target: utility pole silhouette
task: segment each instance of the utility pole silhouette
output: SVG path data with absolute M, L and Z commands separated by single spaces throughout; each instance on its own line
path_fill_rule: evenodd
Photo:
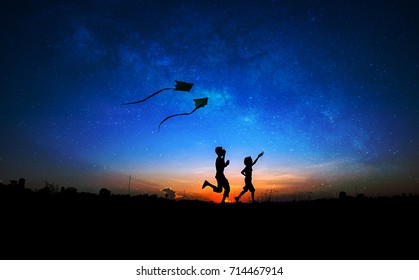
M 130 196 L 130 192 L 131 178 L 131 174 L 129 177 L 128 193 Z

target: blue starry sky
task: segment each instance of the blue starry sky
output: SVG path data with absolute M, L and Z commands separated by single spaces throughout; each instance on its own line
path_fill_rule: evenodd
M 278 197 L 306 194 L 316 197 L 332 197 L 342 190 L 349 194 L 384 195 L 419 193 L 419 39 L 418 4 L 413 1 L 333 1 L 167 0 L 8 1 L 1 2 L 0 89 L 0 180 L 6 184 L 12 179 L 25 178 L 28 188 L 43 187 L 45 181 L 94 193 L 104 186 L 116 193 L 158 193 L 167 187 L 183 197 L 217 201 L 221 196 L 201 187 L 205 179 L 215 184 L 215 146 L 225 147 L 230 164 L 225 171 L 235 196 L 243 188 L 243 158 L 265 151 L 264 155 L 253 168 L 253 181 L 258 199 L 271 195 Z M 190 92 L 167 90 L 139 104 L 127 105 L 123 103 L 142 99 L 160 89 L 173 87 L 176 79 L 194 84 Z M 208 104 L 189 115 L 168 119 L 158 131 L 158 124 L 168 115 L 189 112 L 195 108 L 193 99 L 208 97 Z

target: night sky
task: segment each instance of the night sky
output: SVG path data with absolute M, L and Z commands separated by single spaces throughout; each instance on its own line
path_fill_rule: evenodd
M 266 152 L 252 169 L 257 200 L 298 196 L 335 197 L 342 190 L 353 196 L 360 192 L 369 195 L 419 194 L 419 7 L 411 1 L 265 1 L 237 0 L 158 1 L 154 0 L 6 1 L 0 3 L 0 91 L 0 181 L 6 185 L 13 179 L 25 178 L 27 188 L 42 188 L 45 182 L 97 193 L 102 186 L 116 193 L 156 193 L 164 196 L 163 189 L 173 190 L 180 197 L 219 201 L 221 196 L 201 187 L 204 180 L 215 183 L 215 146 L 223 146 L 227 151 L 226 158 L 231 162 L 224 172 L 232 185 L 230 200 L 242 190 L 244 177 L 240 174 L 245 156 L 255 157 L 262 151 Z M 175 80 L 194 83 L 190 92 L 166 90 L 140 104 L 126 105 L 121 104 L 142 99 L 160 89 L 174 87 Z M 195 108 L 193 99 L 208 97 L 208 104 L 189 115 L 168 119 L 158 131 L 159 122 L 171 114 L 190 112 Z M 242 199 L 245 203 L 251 197 L 247 193 Z

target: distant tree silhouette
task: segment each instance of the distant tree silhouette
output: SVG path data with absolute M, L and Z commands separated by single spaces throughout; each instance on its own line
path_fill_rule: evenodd
M 111 191 L 109 189 L 105 188 L 101 188 L 99 191 L 99 196 L 102 197 L 110 197 L 111 195 Z
M 347 199 L 348 197 L 346 192 L 342 191 L 339 193 L 339 199 Z
M 68 194 L 73 194 L 78 193 L 78 192 L 77 188 L 73 187 L 67 187 L 64 192 Z
M 18 187 L 23 189 L 24 187 L 25 189 L 25 179 L 24 178 L 20 178 L 17 185 Z
M 48 194 L 57 193 L 59 188 L 56 184 L 45 181 L 44 183 L 44 187 L 38 191 L 41 192 L 43 194 Z
M 170 188 L 166 188 L 161 191 L 165 192 L 165 198 L 168 199 L 175 199 L 176 197 L 176 192 Z
M 357 194 L 356 198 L 359 199 L 364 199 L 365 197 L 366 196 L 362 193 L 358 193 L 360 194 Z

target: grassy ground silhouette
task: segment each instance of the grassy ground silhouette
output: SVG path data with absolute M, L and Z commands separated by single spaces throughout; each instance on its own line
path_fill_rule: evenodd
M 46 191 L 33 191 L 23 187 L 2 185 L 0 189 L 0 199 L 3 224 L 1 236 L 3 245 L 0 254 L 0 259 L 283 259 L 416 259 L 419 233 L 415 226 L 419 205 L 419 196 L 400 196 L 373 198 L 363 197 L 357 198 L 346 196 L 335 199 L 321 199 L 293 202 L 232 203 L 220 204 L 194 200 L 172 200 L 150 195 L 113 195 L 105 191 L 100 194 L 80 193 L 73 189 L 53 193 Z

